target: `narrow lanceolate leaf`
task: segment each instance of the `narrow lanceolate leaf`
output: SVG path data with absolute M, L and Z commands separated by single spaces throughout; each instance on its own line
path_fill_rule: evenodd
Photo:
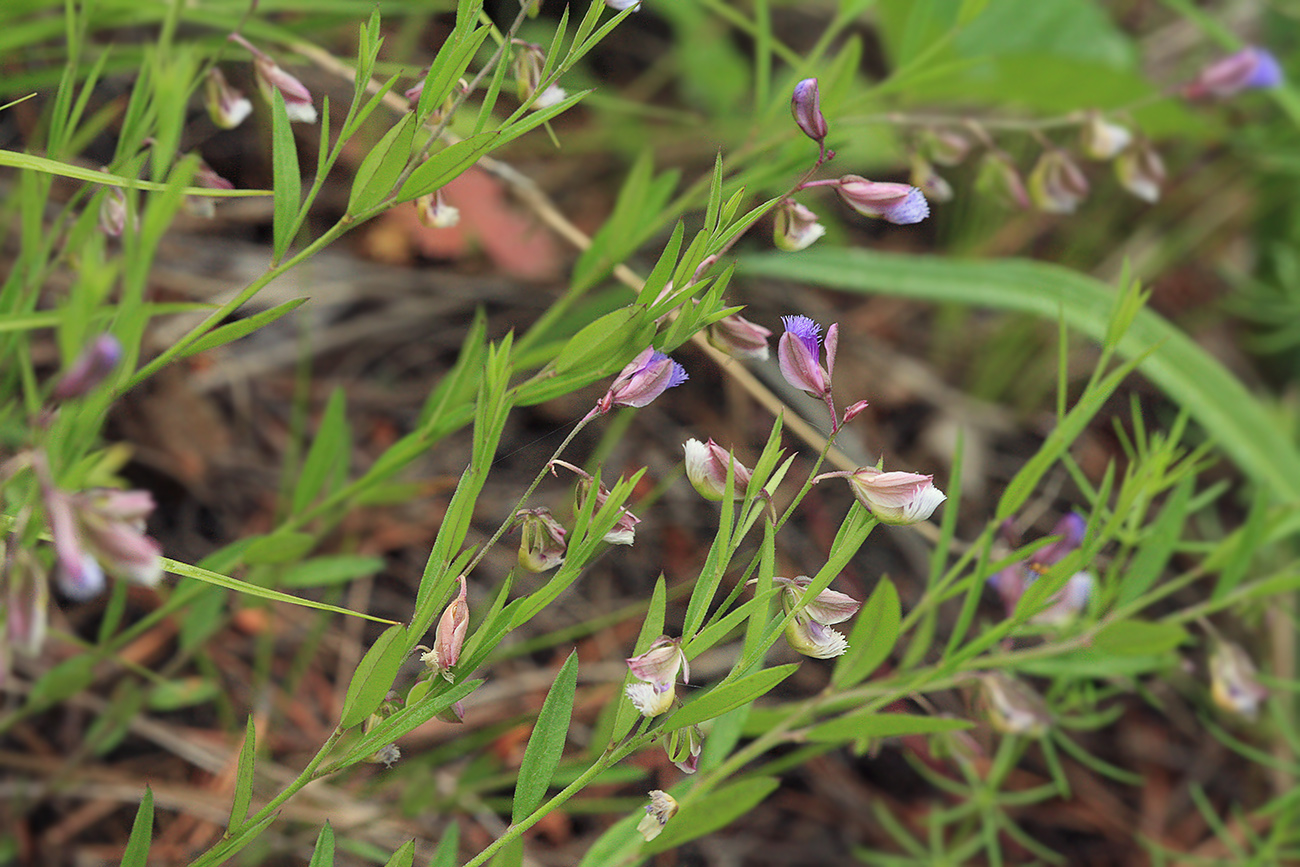
M 283 97 L 277 89 L 272 88 L 271 112 L 272 120 L 273 210 L 273 261 L 280 262 L 292 241 L 292 233 L 301 204 L 301 178 L 296 143 L 292 132 Z
M 331 395 L 313 441 L 304 462 L 291 499 L 293 514 L 301 513 L 324 489 L 346 480 L 348 462 L 351 451 L 351 435 L 346 416 L 346 399 L 342 389 L 336 389 Z
M 334 854 L 335 842 L 334 833 L 328 819 L 320 830 L 308 867 L 331 867 L 334 863 Z
M 520 767 L 512 811 L 512 822 L 517 823 L 528 817 L 541 803 L 560 760 L 567 737 L 576 689 L 577 671 L 577 657 L 574 651 L 561 667 L 545 700 L 530 738 Z
M 360 612 L 276 591 L 243 581 L 203 568 L 163 557 L 163 567 L 166 572 L 191 578 L 248 595 L 275 601 L 288 603 L 334 613 L 358 617 L 382 623 L 392 624 L 393 621 Z
M 856 619 L 848 638 L 849 650 L 837 660 L 831 683 L 837 689 L 848 688 L 866 680 L 892 652 L 899 636 L 901 609 L 897 590 L 888 578 L 882 578 Z
M 151 842 L 154 807 L 152 791 L 146 786 L 121 862 L 122 867 L 146 867 L 148 854 Z
M 789 664 L 759 671 L 730 683 L 724 683 L 691 702 L 670 716 L 661 727 L 666 732 L 707 721 L 764 695 L 797 669 L 799 664 Z
M 377 709 L 387 694 L 406 655 L 405 628 L 399 625 L 388 628 L 376 641 L 360 662 L 349 686 L 340 719 L 340 728 L 348 728 L 358 725 Z
M 185 348 L 179 357 L 187 357 L 231 343 L 268 325 L 296 309 L 310 299 L 301 296 L 243 319 L 218 327 Z
M 247 719 L 245 738 L 238 757 L 236 780 L 228 829 L 231 833 L 236 832 L 245 823 L 252 798 L 255 773 L 256 731 L 252 716 Z
M 804 733 L 808 740 L 826 742 L 845 742 L 855 740 L 895 737 L 912 734 L 927 734 L 971 728 L 974 724 L 964 719 L 899 713 L 859 712 L 841 717 L 812 727 Z
M 430 861 L 429 867 L 456 867 L 458 860 L 459 826 L 453 819 L 447 826 Z
M 407 113 L 398 123 L 394 125 L 372 149 L 363 161 L 355 177 L 348 206 L 348 213 L 352 215 L 363 213 L 378 205 L 391 190 L 411 156 L 412 139 L 417 125 L 415 113 Z
M 384 867 L 413 867 L 414 859 L 414 840 L 409 840 L 396 850 L 386 863 Z

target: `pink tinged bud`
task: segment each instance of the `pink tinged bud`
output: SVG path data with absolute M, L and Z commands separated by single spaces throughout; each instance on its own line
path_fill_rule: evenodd
M 153 496 L 146 491 L 123 491 L 112 489 L 99 489 L 75 495 L 72 501 L 78 531 L 83 544 L 111 576 L 146 586 L 157 586 L 163 574 L 160 545 L 144 533 L 145 520 L 154 508 Z
M 421 660 L 432 670 L 439 673 L 449 681 L 454 679 L 451 670 L 457 663 L 465 640 L 469 620 L 466 579 L 463 575 L 458 577 L 460 588 L 458 596 L 454 598 L 444 611 L 436 628 L 433 648 L 422 655 Z
M 918 223 L 929 216 L 929 205 L 921 191 L 907 184 L 875 182 L 856 175 L 848 175 L 839 179 L 835 189 L 845 203 L 864 216 L 883 219 L 889 222 L 901 225 Z
M 1258 716 L 1259 704 L 1268 697 L 1268 690 L 1258 682 L 1256 666 L 1247 653 L 1239 646 L 1231 642 L 1217 641 L 1210 659 L 1211 695 L 1216 705 L 1224 710 L 1253 720 Z
M 684 445 L 686 474 L 691 484 L 703 498 L 719 502 L 725 497 L 728 465 L 733 466 L 734 493 L 742 496 L 751 478 L 751 471 L 738 461 L 734 461 L 727 451 L 710 439 L 706 444 L 694 439 L 689 439 Z
M 732 314 L 710 325 L 708 336 L 709 342 L 716 348 L 736 358 L 764 361 L 770 356 L 768 341 L 772 334 L 770 330 L 751 322 L 737 314 Z
M 863 467 L 846 476 L 855 497 L 882 523 L 897 525 L 914 524 L 928 519 L 947 497 L 933 485 L 933 476 L 904 472 L 883 472 L 873 467 Z
M 606 543 L 620 545 L 632 545 L 635 538 L 635 526 L 640 523 L 640 519 L 627 509 L 623 507 L 615 524 L 603 538 Z M 586 496 L 590 496 L 593 482 L 589 476 L 580 481 L 578 485 L 578 507 L 580 511 L 585 505 Z M 596 491 L 596 500 L 593 511 L 600 511 L 609 496 L 609 490 L 602 485 Z
M 448 707 L 437 713 L 435 717 L 440 720 L 452 724 L 463 724 L 465 713 L 462 701 L 457 701 Z
M 1149 203 L 1157 202 L 1167 177 L 1165 166 L 1157 151 L 1147 143 L 1141 143 L 1126 150 L 1115 160 L 1114 167 L 1119 182 L 1126 190 L 1138 198 Z
M 214 66 L 209 70 L 205 84 L 205 104 L 210 117 L 217 127 L 228 130 L 238 127 L 252 112 L 252 102 L 240 91 L 230 85 L 219 68 Z
M 813 620 L 824 625 L 838 624 L 853 616 L 860 608 L 862 603 L 843 593 L 825 588 L 803 607 L 803 613 Z M 808 576 L 798 576 L 792 579 L 778 577 L 773 580 L 783 587 L 783 605 L 787 612 L 797 607 L 811 580 Z
M 802 132 L 815 142 L 822 143 L 828 134 L 828 126 L 825 118 L 821 111 L 818 82 L 816 78 L 808 78 L 796 84 L 792 94 L 791 108 L 794 120 Z
M 97 337 L 85 348 L 60 379 L 52 393 L 53 400 L 66 400 L 84 395 L 105 379 L 120 362 L 123 351 L 120 342 L 110 334 L 104 334 Z
M 124 233 L 130 215 L 128 201 L 123 191 L 116 187 L 107 187 L 100 201 L 98 227 L 103 234 L 110 238 L 118 238 Z M 135 224 L 138 229 L 138 220 Z
M 42 495 L 44 502 L 47 523 L 54 546 L 56 558 L 55 575 L 60 591 L 66 596 L 76 602 L 87 601 L 102 592 L 105 584 L 104 572 L 94 557 L 83 549 L 79 535 L 70 496 L 63 491 L 43 486 Z
M 978 190 L 1009 206 L 1021 209 L 1028 209 L 1031 205 L 1029 194 L 1019 173 L 1008 155 L 1002 152 L 991 152 L 983 157 L 980 164 L 975 185 Z
M 777 208 L 774 223 L 774 243 L 777 248 L 787 252 L 794 252 L 805 249 L 825 234 L 826 228 L 818 222 L 816 214 L 804 206 L 790 199 L 784 199 Z
M 455 227 L 460 221 L 460 210 L 445 203 L 441 189 L 432 193 L 421 196 L 416 199 L 417 213 L 421 223 L 426 227 L 438 229 Z
M 1275 57 L 1265 49 L 1254 46 L 1250 46 L 1212 63 L 1200 72 L 1196 79 L 1184 88 L 1184 94 L 1188 99 L 1227 98 L 1249 89 L 1264 89 L 1278 87 L 1283 82 L 1283 73 Z
M 566 551 L 566 531 L 552 516 L 548 509 L 519 510 L 515 516 L 520 525 L 521 533 L 518 561 L 520 567 L 530 572 L 539 573 L 548 571 L 562 564 Z
M 636 829 L 648 843 L 659 835 L 667 823 L 678 811 L 678 803 L 672 796 L 660 790 L 653 790 L 649 792 L 650 803 L 644 807 L 646 814 L 638 824 Z
M 1090 159 L 1103 161 L 1113 159 L 1132 143 L 1133 135 L 1127 128 L 1107 121 L 1098 112 L 1092 112 L 1082 127 L 1080 133 L 1080 146 L 1083 153 Z
M 938 202 L 948 202 L 954 198 L 954 191 L 950 183 L 938 174 L 931 163 L 919 155 L 913 155 L 911 164 L 910 182 L 921 191 L 926 198 Z
M 820 326 L 808 317 L 800 315 L 792 315 L 781 318 L 786 329 L 778 344 L 778 362 L 783 377 L 793 386 L 815 397 L 825 399 L 831 392 L 831 375 L 820 363 Z M 828 356 L 830 347 L 828 339 Z
M 625 692 L 627 696 L 637 711 L 647 718 L 652 718 L 665 712 L 671 708 L 675 695 L 675 687 L 674 683 L 660 684 L 638 681 L 627 686 Z
M 1068 154 L 1058 149 L 1050 149 L 1041 155 L 1031 172 L 1028 180 L 1030 197 L 1035 206 L 1041 211 L 1060 214 L 1073 213 L 1089 193 L 1089 185 L 1082 171 Z
M 949 167 L 961 164 L 970 152 L 972 146 L 970 138 L 958 131 L 949 129 L 928 130 L 922 137 L 923 151 L 932 162 Z
M 37 656 L 43 645 L 47 629 L 49 597 L 49 587 L 45 574 L 30 551 L 23 549 L 9 551 L 0 568 L 0 587 L 4 588 L 3 604 L 0 608 L 5 611 L 5 640 L 20 653 L 29 656 Z M 0 543 L 0 552 L 5 549 Z
M 656 683 L 662 685 L 674 683 L 680 672 L 684 683 L 689 683 L 689 665 L 680 646 L 680 640 L 660 635 L 645 652 L 626 661 L 632 674 L 639 680 Z
M 678 386 L 687 380 L 688 376 L 682 366 L 665 355 L 648 347 L 621 371 L 606 394 L 596 403 L 599 414 L 606 414 L 615 406 L 644 407 L 668 389 Z
M 703 737 L 698 725 L 693 725 L 672 731 L 665 743 L 665 751 L 669 758 L 683 773 L 692 774 L 696 772 L 698 768 L 699 757 L 701 753 Z
M 845 408 L 843 415 L 843 422 L 846 424 L 855 418 L 870 405 L 866 400 L 861 400 Z
M 317 120 L 317 112 L 313 104 L 311 93 L 298 79 L 285 71 L 267 54 L 256 48 L 239 34 L 231 34 L 228 38 L 244 47 L 253 54 L 255 76 L 264 98 L 270 103 L 273 98 L 273 91 L 279 91 L 284 101 L 288 118 L 292 122 L 314 124 Z
M 1051 722 L 1051 716 L 1041 697 L 1026 685 L 1008 675 L 998 672 L 989 672 L 979 675 L 984 703 L 993 727 L 1004 734 L 1021 735 L 1040 737 L 1046 734 Z
M 205 189 L 224 190 L 234 189 L 233 183 L 218 174 L 204 161 L 200 158 L 193 180 L 194 185 Z M 184 201 L 184 205 L 187 211 L 195 216 L 207 219 L 215 217 L 215 205 L 213 197 L 203 196 L 187 196 Z

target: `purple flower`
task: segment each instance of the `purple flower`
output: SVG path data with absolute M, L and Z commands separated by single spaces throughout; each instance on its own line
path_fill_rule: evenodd
M 1062 517 L 1053 529 L 1056 540 L 1035 552 L 1024 562 L 1011 564 L 990 577 L 987 583 L 997 591 L 1003 602 L 1008 616 L 1013 614 L 1022 595 L 1049 568 L 1062 560 L 1081 545 L 1086 531 L 1086 521 L 1079 514 L 1072 512 Z M 1082 571 L 1074 574 L 1053 598 L 1050 605 L 1032 618 L 1033 623 L 1062 624 L 1085 608 L 1091 596 L 1096 581 L 1090 572 Z M 1019 542 L 1008 521 L 1001 532 L 1004 542 L 1012 546 Z
M 828 400 L 831 392 L 831 382 L 838 339 L 838 324 L 832 325 L 826 337 L 827 367 L 823 368 L 820 363 L 820 326 L 810 318 L 800 315 L 791 315 L 782 318 L 786 331 L 780 339 L 778 346 L 778 362 L 783 376 L 790 384 L 817 398 Z
M 1231 97 L 1245 90 L 1272 88 L 1279 86 L 1283 80 L 1283 73 L 1277 60 L 1269 51 L 1256 46 L 1249 46 L 1217 61 L 1204 68 L 1193 81 L 1184 88 L 1184 95 L 1190 99 L 1223 98 Z
M 799 82 L 793 89 L 791 107 L 795 122 L 806 135 L 815 142 L 822 143 L 828 133 L 828 126 L 820 107 L 818 82 L 816 78 L 810 78 Z
M 83 395 L 106 378 L 121 360 L 123 350 L 119 341 L 110 334 L 103 334 L 94 339 L 81 353 L 64 374 L 54 389 L 52 396 L 55 400 L 65 400 Z
M 877 182 L 855 175 L 845 175 L 836 182 L 836 190 L 845 203 L 864 216 L 883 219 L 889 222 L 901 225 L 918 223 L 929 216 L 929 206 L 923 193 L 918 189 L 908 184 Z
M 648 347 L 621 371 L 607 393 L 597 402 L 597 412 L 602 415 L 607 413 L 615 406 L 643 407 L 651 402 L 666 390 L 677 386 L 688 380 L 688 376 L 682 366 L 665 355 Z

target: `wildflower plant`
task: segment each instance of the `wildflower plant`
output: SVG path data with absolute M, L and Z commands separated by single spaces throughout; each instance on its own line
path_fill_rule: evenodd
M 931 4 L 882 4 L 877 24 L 898 65 L 884 87 L 861 87 L 859 45 L 837 18 L 805 58 L 779 38 L 765 4 L 724 16 L 708 3 L 523 3 L 500 21 L 475 0 L 432 14 L 348 21 L 356 57 L 337 55 L 306 2 L 283 7 L 305 17 L 157 3 L 131 21 L 152 34 L 137 70 L 102 47 L 125 34 L 88 4 L 0 11 L 11 32 L 62 40 L 59 68 L 24 63 L 0 114 L 37 92 L 23 147 L 0 150 L 13 195 L 0 230 L 16 251 L 0 285 L 0 736 L 33 739 L 64 709 L 105 708 L 70 760 L 60 786 L 131 738 L 162 739 L 228 787 L 229 813 L 191 833 L 194 866 L 275 858 L 309 832 L 313 864 L 330 863 L 336 845 L 404 864 L 522 865 L 534 828 L 572 809 L 602 814 L 582 867 L 634 864 L 758 814 L 785 777 L 824 762 L 894 750 L 936 795 L 900 810 L 888 791 L 872 796 L 863 853 L 881 863 L 1062 861 L 1022 817 L 1028 809 L 1077 797 L 1081 777 L 1124 788 L 1143 784 L 1142 768 L 1100 737 L 1138 706 L 1152 714 L 1173 706 L 1234 754 L 1293 773 L 1300 746 L 1290 722 L 1294 677 L 1271 670 L 1243 624 L 1273 623 L 1299 585 L 1293 560 L 1300 453 L 1273 408 L 1159 313 L 1133 275 L 1109 282 L 1030 260 L 973 261 L 845 248 L 844 238 L 884 232 L 913 244 L 961 209 L 1001 201 L 1069 220 L 1121 192 L 1128 208 L 1189 195 L 1171 120 L 1286 86 L 1281 63 L 1261 47 L 1187 60 L 1184 78 L 1144 86 L 1127 106 L 1090 89 L 1051 117 L 913 112 L 911 104 L 984 45 L 988 69 L 1014 84 L 1015 52 L 988 46 L 1007 5 L 947 13 Z M 579 250 L 561 289 L 501 329 L 485 308 L 468 318 L 444 373 L 419 372 L 423 398 L 399 435 L 371 437 L 344 389 L 312 411 L 308 350 L 289 424 L 261 432 L 289 440 L 273 506 L 193 563 L 170 547 L 175 494 L 149 490 L 111 418 L 154 388 L 236 362 L 243 348 L 303 314 L 304 296 L 266 303 L 271 285 L 339 250 L 345 236 L 404 213 L 437 232 L 480 219 L 453 190 L 472 170 L 487 172 Z M 1056 365 L 988 341 L 1015 389 L 1045 367 L 1058 395 L 996 484 L 970 485 L 988 461 L 989 425 L 949 387 L 926 386 L 958 434 L 926 447 L 880 441 L 903 367 L 867 361 L 874 315 L 791 289 L 778 310 L 738 304 L 760 275 L 856 294 L 893 293 L 958 309 L 981 303 L 1058 321 Z M 682 68 L 709 57 L 707 23 L 744 24 L 754 72 L 744 101 L 728 96 L 726 75 L 686 94 L 724 144 L 681 176 L 641 151 L 599 227 L 588 236 L 511 159 L 512 147 L 586 146 L 570 110 L 583 103 L 608 151 L 617 152 L 615 124 L 659 108 L 591 97 L 592 54 L 632 18 L 668 21 Z M 239 197 L 266 205 L 267 243 L 256 272 L 209 304 L 158 291 L 150 277 L 184 219 L 210 220 Z M 1295 797 L 1285 789 L 1239 804 L 1254 837 L 1236 840 L 1214 791 L 1190 790 L 1208 830 L 1260 859 L 1294 855 Z M 375 509 L 434 502 L 409 591 L 371 612 L 362 601 L 387 563 Z M 1172 400 L 1168 418 L 1118 417 L 1116 456 L 1099 466 L 1094 443 L 1128 378 L 1139 372 Z M 212 135 L 264 132 L 267 190 L 218 175 Z M 141 788 L 122 863 L 143 864 L 184 805 Z M 220 721 L 229 737 L 209 754 L 144 717 L 173 711 Z M 506 446 L 523 411 L 546 402 L 568 414 L 533 449 Z M 526 659 L 543 668 L 503 727 L 491 707 Z M 614 575 L 640 583 L 625 610 L 570 614 L 604 595 Z M 743 413 L 691 413 L 717 378 L 743 397 Z M 697 536 L 699 557 L 683 557 L 663 540 L 676 503 Z M 660 432 L 671 423 L 689 430 L 646 456 L 622 443 L 630 430 Z M 331 806 L 373 803 L 372 821 L 320 821 L 313 797 Z M 412 484 L 430 453 L 457 455 L 455 473 Z M 246 670 L 219 637 L 255 634 Z M 318 727 L 309 751 L 284 746 L 299 724 Z M 888 574 L 876 564 L 902 538 L 908 552 Z M 437 30 L 439 41 L 421 58 L 396 57 Z M 1216 458 L 1235 473 L 1236 487 L 1204 475 Z M 1087 334 L 1090 351 L 1072 355 L 1070 332 Z

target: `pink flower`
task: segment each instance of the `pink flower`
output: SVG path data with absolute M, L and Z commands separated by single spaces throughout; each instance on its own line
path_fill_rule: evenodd
M 903 225 L 918 223 L 929 216 L 929 205 L 920 189 L 907 184 L 877 182 L 855 175 L 848 175 L 840 178 L 836 184 L 836 191 L 845 203 L 864 216 L 883 219 L 891 223 Z
M 828 126 L 825 118 L 820 109 L 820 104 L 818 82 L 816 78 L 810 78 L 801 81 L 794 86 L 791 103 L 792 113 L 797 126 L 811 139 L 821 144 L 828 134 Z
M 615 406 L 644 407 L 668 389 L 680 385 L 689 378 L 682 366 L 665 355 L 650 347 L 641 353 L 619 373 L 607 393 L 597 402 L 597 412 L 602 415 L 607 413 Z
M 913 524 L 926 520 L 947 497 L 933 485 L 933 476 L 904 472 L 883 472 L 873 467 L 863 467 L 845 475 L 855 496 L 882 523 L 897 525 Z M 827 474 L 821 478 L 841 474 Z
M 450 603 L 444 611 L 436 628 L 434 646 L 423 654 L 421 658 L 425 665 L 437 672 L 449 681 L 454 679 L 451 670 L 459 660 L 467 632 L 469 616 L 468 611 L 466 578 L 462 574 L 459 578 L 459 593 Z
M 820 326 L 808 317 L 800 315 L 782 317 L 786 330 L 778 343 L 778 362 L 783 376 L 791 385 L 804 391 L 812 396 L 827 400 L 831 392 L 831 381 L 838 342 L 838 324 L 831 325 L 826 337 L 827 367 L 823 368 L 820 363 Z

